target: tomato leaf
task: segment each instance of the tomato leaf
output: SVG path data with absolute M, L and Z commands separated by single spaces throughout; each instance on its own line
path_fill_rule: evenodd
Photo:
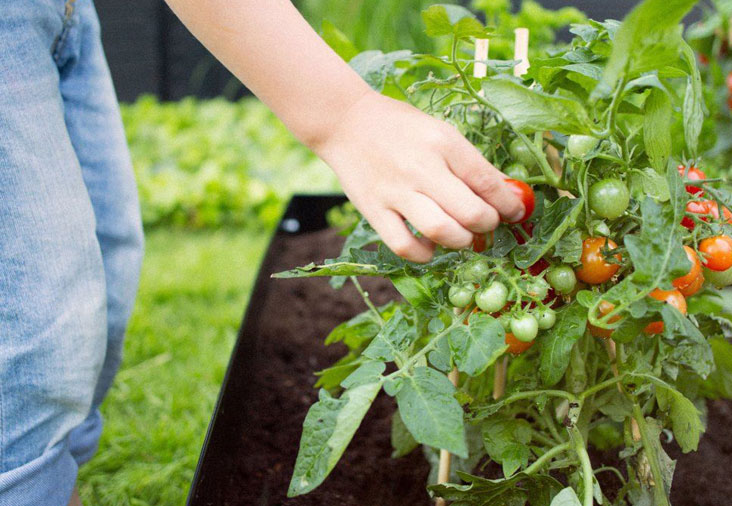
M 391 434 L 390 438 L 393 450 L 391 456 L 393 458 L 398 458 L 407 455 L 417 447 L 418 443 L 409 432 L 404 423 L 400 415 L 398 410 L 392 415 Z
M 332 470 L 345 450 L 381 387 L 381 382 L 360 385 L 343 393 L 340 398 L 334 398 L 325 390 L 320 390 L 318 402 L 311 406 L 305 419 L 298 455 L 287 495 L 291 497 L 307 493 L 319 486 Z
M 503 354 L 508 347 L 505 343 L 505 332 L 501 323 L 493 317 L 483 313 L 476 313 L 469 317 L 468 324 L 455 327 L 448 333 L 447 337 L 454 362 L 457 366 L 459 371 L 464 372 L 470 376 L 476 376 L 481 374 Z
M 436 37 L 446 35 L 453 35 L 459 38 L 476 37 L 485 37 L 487 33 L 486 29 L 471 11 L 461 6 L 448 4 L 436 4 L 422 11 L 422 18 L 425 25 L 427 35 L 431 37 Z
M 652 166 L 658 173 L 664 173 L 668 163 L 668 159 L 671 154 L 671 103 L 667 94 L 657 89 L 653 89 L 646 100 L 644 111 L 644 120 L 643 127 L 644 141 L 647 155 Z
M 518 470 L 527 466 L 531 453 L 528 446 L 532 438 L 532 427 L 526 420 L 500 417 L 491 417 L 484 421 L 481 427 L 483 442 L 486 451 L 492 460 L 502 465 L 503 472 L 505 477 L 510 477 Z
M 576 494 L 574 490 L 570 487 L 566 487 L 559 492 L 554 498 L 550 504 L 550 506 L 583 506 Z
M 554 251 L 554 256 L 561 258 L 564 263 L 574 264 L 580 261 L 582 250 L 582 233 L 578 228 L 567 233 L 556 243 Z
M 540 377 L 546 386 L 553 386 L 562 378 L 569 364 L 572 347 L 581 338 L 585 331 L 587 320 L 587 308 L 574 301 L 557 312 L 557 323 L 544 336 L 540 337 L 541 348 L 539 370 Z
M 323 39 L 341 58 L 347 62 L 358 54 L 358 50 L 355 46 L 342 31 L 337 28 L 334 24 L 327 20 L 323 20 L 321 28 L 320 34 Z
M 707 378 L 711 372 L 714 365 L 714 358 L 712 350 L 708 341 L 696 326 L 691 321 L 675 308 L 665 303 L 661 310 L 664 323 L 664 334 L 673 345 L 673 350 L 670 357 L 678 363 L 687 367 L 695 372 L 702 378 Z
M 667 411 L 671 420 L 675 438 L 684 453 L 697 450 L 699 440 L 704 430 L 704 426 L 701 420 L 699 411 L 689 399 L 673 388 L 656 386 L 656 396 L 660 410 Z
M 482 86 L 487 102 L 515 129 L 522 132 L 528 132 L 552 130 L 565 134 L 579 133 L 588 134 L 591 122 L 585 109 L 581 103 L 566 97 L 553 95 L 527 88 L 513 79 L 500 75 L 482 80 Z
M 419 443 L 447 450 L 464 458 L 467 457 L 467 450 L 462 408 L 455 398 L 455 388 L 445 375 L 433 369 L 426 367 L 415 367 L 412 375 L 405 376 L 400 389 L 396 394 L 396 398 L 402 420 L 412 435 Z
M 464 485 L 449 483 L 429 486 L 428 489 L 436 496 L 441 497 L 457 505 L 472 506 L 480 506 L 489 504 L 493 506 L 513 506 L 524 505 L 529 498 L 531 498 L 531 504 L 546 505 L 561 490 L 562 486 L 557 480 L 547 475 L 528 475 L 524 473 L 517 473 L 509 478 L 492 480 L 458 471 L 457 475 Z
M 434 298 L 434 294 L 444 281 L 436 279 L 434 275 L 428 273 L 423 276 L 419 277 L 404 275 L 393 276 L 390 278 L 395 287 L 404 298 L 414 307 L 427 313 L 433 312 L 434 308 L 438 307 L 438 303 Z
M 546 206 L 543 214 L 535 229 L 533 237 L 524 244 L 517 247 L 512 253 L 515 264 L 518 268 L 525 269 L 532 265 L 560 240 L 565 232 L 576 224 L 577 218 L 582 210 L 584 202 L 582 198 L 570 199 L 566 197 L 560 197 L 559 199 Z
M 403 353 L 417 338 L 417 327 L 411 319 L 407 318 L 401 309 L 397 309 L 393 316 L 384 324 L 380 331 L 363 352 L 363 355 L 374 360 L 393 361 Z
M 379 50 L 369 50 L 358 54 L 351 59 L 349 64 L 369 85 L 374 90 L 380 92 L 383 90 L 388 78 L 398 75 L 399 71 L 396 65 L 397 62 L 406 61 L 412 59 L 412 53 L 408 50 L 401 50 L 388 53 L 384 53 Z

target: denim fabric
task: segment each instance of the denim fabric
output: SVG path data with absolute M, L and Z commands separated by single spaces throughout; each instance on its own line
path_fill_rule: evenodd
M 119 365 L 124 333 L 137 286 L 142 253 L 142 234 L 136 190 L 115 95 L 100 42 L 98 20 L 91 0 L 14 0 L 3 3 L 0 19 L 0 506 L 67 505 L 73 488 L 78 467 L 96 451 L 102 424 L 98 409 Z

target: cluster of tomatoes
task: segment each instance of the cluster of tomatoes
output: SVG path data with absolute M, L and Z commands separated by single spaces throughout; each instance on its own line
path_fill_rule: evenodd
M 485 258 L 473 259 L 458 270 L 456 281 L 449 289 L 448 298 L 455 308 L 466 308 L 472 304 L 476 306 L 474 311 L 483 311 L 499 319 L 506 330 L 506 342 L 512 354 L 519 354 L 531 347 L 539 331 L 551 328 L 556 322 L 555 308 L 582 287 L 599 285 L 610 281 L 618 272 L 622 264 L 622 257 L 617 245 L 611 238 L 590 236 L 583 240 L 579 266 L 575 268 L 567 264 L 551 265 L 546 259 L 541 259 L 524 271 L 491 267 Z M 673 281 L 673 290 L 655 289 L 648 295 L 652 298 L 670 304 L 685 315 L 687 310 L 686 298 L 698 292 L 707 280 L 718 286 L 732 285 L 732 238 L 725 235 L 718 235 L 700 240 L 697 251 L 687 245 L 683 247 L 691 266 L 689 272 Z M 606 178 L 595 183 L 589 188 L 588 203 L 594 213 L 605 219 L 616 219 L 624 213 L 629 204 L 630 194 L 624 182 L 614 178 Z M 707 178 L 699 168 L 681 165 L 678 172 L 686 181 L 686 190 L 693 198 L 687 207 L 687 212 L 704 221 L 721 218 L 732 224 L 732 212 L 725 208 L 720 213 L 716 201 L 703 199 L 705 190 L 693 183 Z M 532 235 L 533 223 L 526 222 L 533 213 L 535 202 L 534 192 L 529 185 L 518 179 L 510 178 L 506 181 L 527 210 L 522 219 L 512 223 L 514 235 L 520 245 Z M 598 140 L 587 136 L 570 136 L 568 146 L 569 156 L 581 157 L 598 145 Z M 523 172 L 530 162 L 528 150 L 524 150 L 524 144 L 514 141 L 510 146 L 511 155 L 517 162 L 509 166 L 515 171 Z M 602 328 L 589 324 L 590 334 L 600 338 L 610 338 L 614 330 Z M 649 335 L 663 333 L 663 321 L 653 321 L 645 327 L 644 332 Z M 485 250 L 490 236 L 476 235 L 473 248 L 477 253 Z M 613 311 L 615 306 L 606 300 L 599 305 L 601 317 Z M 681 224 L 693 231 L 695 219 L 686 215 Z M 620 321 L 621 315 L 613 315 L 608 323 Z

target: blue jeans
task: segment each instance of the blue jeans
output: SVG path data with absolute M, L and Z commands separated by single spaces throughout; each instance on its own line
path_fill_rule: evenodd
M 75 482 L 78 466 L 94 455 L 103 423 L 98 408 L 118 368 L 125 328 L 137 288 L 143 241 L 137 194 L 115 94 L 101 46 L 98 20 L 91 0 L 14 0 L 3 3 L 0 18 L 0 506 L 67 506 Z

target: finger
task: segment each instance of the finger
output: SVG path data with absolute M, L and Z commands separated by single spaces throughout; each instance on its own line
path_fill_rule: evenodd
M 386 209 L 376 213 L 371 217 L 367 216 L 368 212 L 363 212 L 366 218 L 385 244 L 397 255 L 411 261 L 422 263 L 429 261 L 433 257 L 434 246 L 430 241 L 416 237 L 409 229 L 400 215 L 394 211 Z
M 430 198 L 416 191 L 403 200 L 395 210 L 405 217 L 416 229 L 429 239 L 448 248 L 457 249 L 469 246 L 473 239 L 473 233 L 462 226 Z
M 463 181 L 449 173 L 447 177 L 437 178 L 431 178 L 424 186 L 424 193 L 433 200 L 449 215 L 465 228 L 476 233 L 484 233 L 494 230 L 500 222 L 500 217 L 496 209 L 474 193 Z
M 516 221 L 521 219 L 524 214 L 523 204 L 503 181 L 506 176 L 486 160 L 478 150 L 456 131 L 446 151 L 448 167 L 469 187 L 479 196 L 495 208 L 502 217 L 508 221 Z

